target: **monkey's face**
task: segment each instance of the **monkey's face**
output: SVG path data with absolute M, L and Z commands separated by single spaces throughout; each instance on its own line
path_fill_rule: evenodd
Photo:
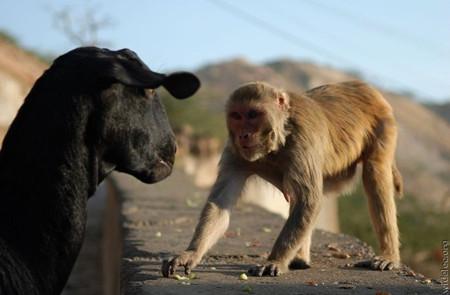
M 247 161 L 255 161 L 267 155 L 271 150 L 269 142 L 270 143 L 273 132 L 265 109 L 254 105 L 237 104 L 229 107 L 227 114 L 227 125 L 229 132 L 230 139 L 237 152 Z

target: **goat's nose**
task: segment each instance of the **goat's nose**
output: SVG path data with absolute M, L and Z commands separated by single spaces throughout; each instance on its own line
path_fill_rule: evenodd
M 176 141 L 174 141 L 171 146 L 171 147 L 173 154 L 175 154 L 177 150 L 177 145 Z
M 248 139 L 249 138 L 249 134 L 247 133 L 239 135 L 239 138 L 242 139 Z

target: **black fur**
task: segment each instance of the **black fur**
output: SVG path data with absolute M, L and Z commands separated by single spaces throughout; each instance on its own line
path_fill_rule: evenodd
M 129 173 L 147 184 L 162 180 L 171 173 L 176 148 L 174 137 L 161 102 L 154 92 L 145 89 L 163 86 L 176 97 L 184 98 L 193 94 L 199 88 L 199 81 L 194 75 L 187 73 L 177 73 L 167 76 L 153 72 L 130 50 L 113 51 L 91 47 L 86 47 L 73 50 L 56 59 L 52 66 L 39 78 L 25 100 L 5 137 L 0 155 L 0 294 L 60 294 L 69 276 L 82 244 L 86 221 L 86 201 L 95 191 L 97 185 L 113 170 Z

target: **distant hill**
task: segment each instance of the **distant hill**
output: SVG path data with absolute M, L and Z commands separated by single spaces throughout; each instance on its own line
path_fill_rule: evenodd
M 442 103 L 438 103 L 428 104 L 430 103 L 425 104 L 425 106 L 443 118 L 450 124 L 450 100 L 449 102 Z
M 400 170 L 404 176 L 406 192 L 414 196 L 423 203 L 434 208 L 444 209 L 450 209 L 450 125 L 443 119 L 425 107 L 404 95 L 382 90 L 388 101 L 392 104 L 399 126 L 399 134 L 397 158 Z M 250 81 L 263 80 L 289 90 L 302 91 L 324 84 L 351 80 L 360 78 L 353 74 L 322 66 L 286 59 L 273 61 L 261 65 L 253 64 L 243 59 L 235 59 L 202 67 L 197 72 L 204 86 L 198 95 L 201 101 L 211 112 L 215 112 L 223 118 L 223 106 L 228 94 L 242 83 Z
M 14 117 L 23 100 L 35 81 L 43 72 L 49 66 L 38 58 L 15 45 L 11 39 L 0 34 L 0 141 L 1 143 L 2 134 Z

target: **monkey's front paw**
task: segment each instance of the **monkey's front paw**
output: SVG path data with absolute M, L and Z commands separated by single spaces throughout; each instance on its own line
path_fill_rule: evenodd
M 265 276 L 278 276 L 282 274 L 283 273 L 287 272 L 288 268 L 288 267 L 278 262 L 270 262 L 270 260 L 267 264 L 261 265 L 256 265 L 251 267 L 248 271 L 249 274 L 253 276 L 260 276 L 258 277 Z
M 191 251 L 184 251 L 183 253 L 178 256 L 174 257 L 171 261 L 164 260 L 162 266 L 162 273 L 164 277 L 168 277 L 176 272 L 177 267 L 182 266 L 184 267 L 184 273 L 186 274 L 190 274 L 191 270 L 198 264 L 199 260 L 199 259 L 195 252 Z
M 370 260 L 358 262 L 359 263 L 354 264 L 355 267 L 363 267 L 368 268 L 374 270 L 381 270 L 379 271 L 390 270 L 395 269 L 399 267 L 399 262 L 380 256 L 375 256 Z

